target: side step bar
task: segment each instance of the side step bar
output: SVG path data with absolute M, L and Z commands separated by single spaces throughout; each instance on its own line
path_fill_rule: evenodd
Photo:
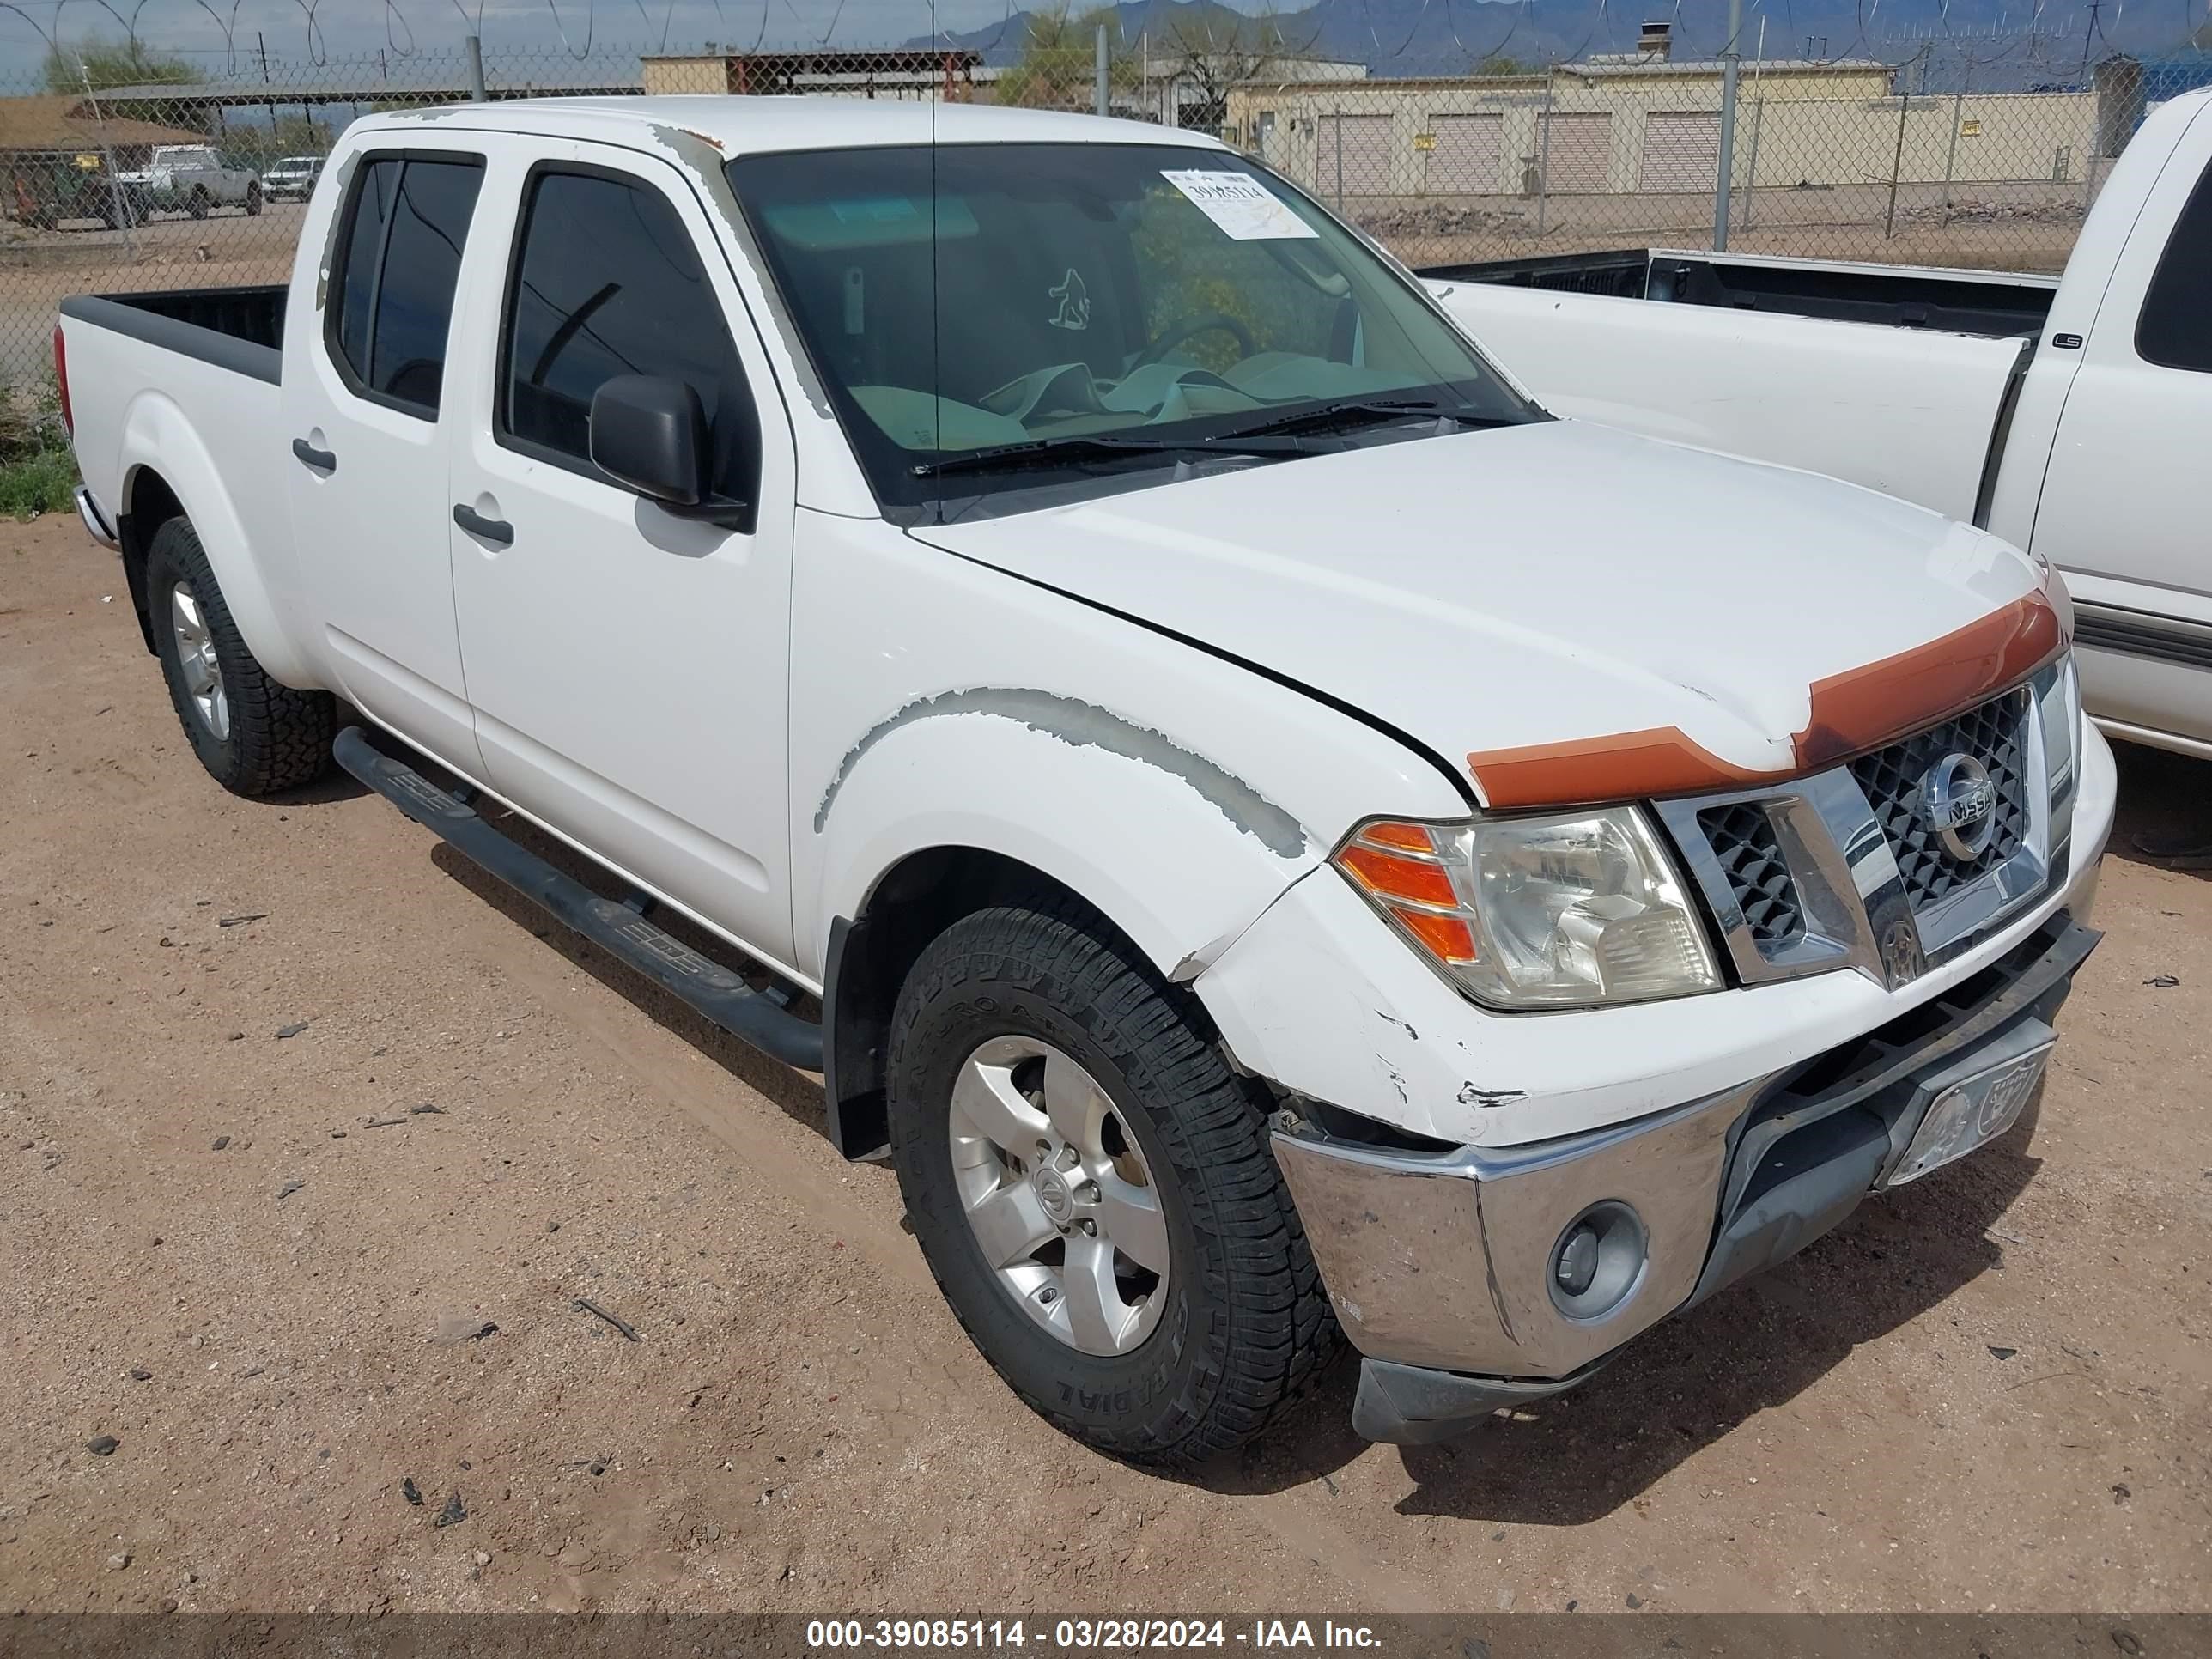
M 348 726 L 334 740 L 334 757 L 347 772 L 507 884 L 684 1001 L 708 1020 L 775 1059 L 796 1068 L 819 1073 L 824 1065 L 823 1027 L 793 1015 L 783 1003 L 796 989 L 781 986 L 761 992 L 650 921 L 637 908 L 598 896 L 496 829 L 461 799 L 374 747 L 359 726 Z

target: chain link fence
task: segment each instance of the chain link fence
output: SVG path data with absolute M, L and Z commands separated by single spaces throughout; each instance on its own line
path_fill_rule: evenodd
M 1526 63 L 1495 52 L 1329 53 L 1289 27 L 1299 14 L 1139 33 L 1065 12 L 1013 14 L 986 39 L 890 48 L 483 50 L 480 74 L 488 96 L 720 93 L 942 100 L 1085 110 L 1213 131 L 1332 204 L 1415 268 L 1650 246 L 2033 271 L 2060 268 L 2106 174 L 2149 107 L 2212 79 L 2212 52 L 2196 46 L 2139 58 L 2035 33 L 1853 45 L 1839 53 L 1816 38 L 1789 57 L 1746 27 L 1737 64 L 1684 50 L 1671 24 L 1647 24 L 1634 50 Z M 0 83 L 0 380 L 24 414 L 3 432 L 46 431 L 35 414 L 57 302 L 66 295 L 284 281 L 316 171 L 348 123 L 372 111 L 469 99 L 480 68 L 466 49 L 291 59 L 251 51 L 210 76 L 153 45 L 55 49 Z

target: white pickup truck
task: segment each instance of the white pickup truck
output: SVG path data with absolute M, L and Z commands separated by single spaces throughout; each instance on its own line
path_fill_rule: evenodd
M 2114 736 L 2212 758 L 2212 495 L 2198 475 L 2212 432 L 2212 91 L 2175 99 L 2152 114 L 2111 173 L 2060 279 L 1662 251 L 1565 256 L 1425 272 L 1445 305 L 1553 411 L 1838 477 L 1983 526 L 2063 570 L 2075 602 L 2081 676 L 2088 711 Z
M 216 207 L 235 206 L 252 216 L 263 211 L 264 189 L 259 176 L 252 168 L 236 165 L 214 145 L 189 144 L 155 146 L 146 167 L 118 175 L 142 217 L 155 211 L 178 211 L 202 219 Z
M 137 619 L 206 769 L 248 795 L 297 788 L 336 759 L 371 789 L 737 1035 L 823 1079 L 828 1135 L 848 1156 L 891 1154 L 922 1252 L 981 1351 L 1026 1401 L 1074 1436 L 1130 1460 L 1188 1465 L 1257 1433 L 1347 1335 L 1364 1358 L 1354 1421 L 1376 1438 L 1433 1439 L 1577 1381 L 1650 1324 L 1802 1247 L 1867 1199 L 2002 1133 L 2033 1092 L 2076 968 L 2116 787 L 2109 750 L 2080 720 L 2065 591 L 2045 568 L 1989 533 L 1851 487 L 1547 416 L 1421 290 L 1293 185 L 1202 136 L 1049 112 L 811 99 L 617 98 L 380 114 L 350 127 L 311 199 L 290 289 L 67 301 L 56 344 L 93 535 L 120 550 Z M 584 854 L 580 880 L 507 833 L 521 819 Z

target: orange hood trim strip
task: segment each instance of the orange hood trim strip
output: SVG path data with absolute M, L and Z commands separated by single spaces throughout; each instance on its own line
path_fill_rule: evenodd
M 2066 635 L 2057 611 L 2039 591 L 1936 641 L 1812 684 L 1808 724 L 1793 738 L 1793 764 L 1767 773 L 1744 769 L 1717 757 L 1674 726 L 1596 738 L 1468 754 L 1468 764 L 1491 808 L 1504 810 L 1599 804 L 1747 787 L 1826 768 L 1848 757 L 1871 750 L 1974 706 L 2048 664 L 2067 647 Z

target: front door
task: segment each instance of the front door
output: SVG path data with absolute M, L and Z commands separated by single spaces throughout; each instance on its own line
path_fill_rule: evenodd
M 288 483 L 295 552 L 340 689 L 360 708 L 465 775 L 479 773 L 455 631 L 449 570 L 447 452 L 453 420 L 442 385 L 456 284 L 485 169 L 480 151 L 409 143 L 408 148 L 360 151 L 337 197 L 336 230 L 318 213 L 304 231 L 333 247 L 325 306 L 288 315 L 282 403 L 289 453 L 276 460 Z
M 497 176 L 510 262 L 503 281 L 471 289 L 468 435 L 453 450 L 453 586 L 478 740 L 495 792 L 779 967 L 791 960 L 787 796 L 787 631 L 796 477 L 790 424 L 712 222 L 680 171 L 656 156 L 611 146 L 538 141 Z M 609 378 L 631 374 L 673 376 L 696 389 L 711 423 L 715 494 L 752 506 L 739 528 L 676 517 L 601 474 L 587 458 L 592 395 Z
M 2212 167 L 2197 174 L 2176 161 L 2159 179 L 2118 260 L 2065 400 L 2033 524 L 2032 549 L 2063 569 L 2075 600 L 2078 658 L 2087 706 L 2101 717 L 2206 745 L 2212 737 L 2212 535 L 2201 507 L 2206 434 L 2212 432 L 2212 304 L 2208 304 L 2204 273 L 2212 267 Z M 2120 296 L 2145 295 L 2132 329 Z

